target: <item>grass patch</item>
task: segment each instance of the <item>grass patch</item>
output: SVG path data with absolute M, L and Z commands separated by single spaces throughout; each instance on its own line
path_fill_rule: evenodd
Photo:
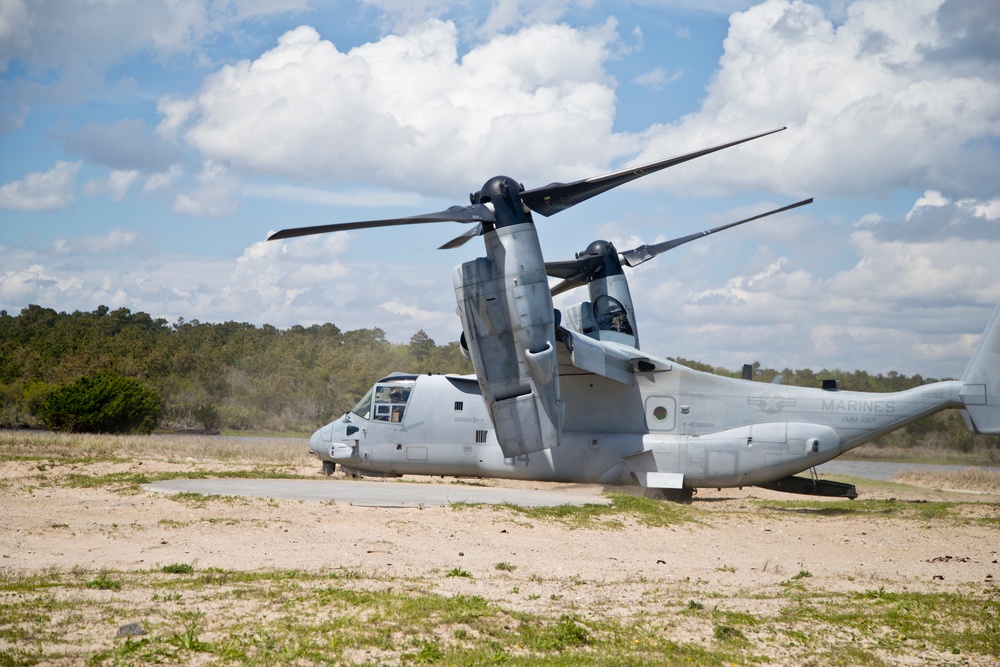
M 85 583 L 86 588 L 102 590 L 121 590 L 122 586 L 121 581 L 117 580 L 109 579 L 107 573 L 102 572 L 98 577 Z
M 787 512 L 816 516 L 845 517 L 862 517 L 931 520 L 952 519 L 961 519 L 958 509 L 964 504 L 960 503 L 918 501 L 908 501 L 893 499 L 883 500 L 845 500 L 841 501 L 799 500 L 780 501 L 776 500 L 758 500 L 754 502 L 760 508 L 778 513 Z
M 161 571 L 168 574 L 190 574 L 194 572 L 194 568 L 190 564 L 178 563 L 162 566 Z
M 306 443 L 308 436 L 303 435 L 296 437 L 292 434 L 275 434 L 271 436 L 256 434 L 241 434 L 240 438 L 189 435 L 155 434 L 147 436 L 128 435 L 54 433 L 40 431 L 0 430 L 0 460 L 46 460 L 61 463 L 121 462 L 133 459 L 156 458 L 167 460 L 185 460 L 191 458 L 200 461 L 218 461 L 238 463 L 261 463 L 291 465 L 313 464 L 315 460 L 308 453 Z
M 170 565 L 153 571 L 104 571 L 96 578 L 83 571 L 18 574 L 3 572 L 0 582 L 8 593 L 0 610 L 0 641 L 6 666 L 49 663 L 104 665 L 133 664 L 320 665 L 331 664 L 678 665 L 703 664 L 894 664 L 911 656 L 958 655 L 972 664 L 1000 657 L 997 589 L 957 594 L 916 593 L 879 588 L 852 595 L 825 591 L 756 593 L 754 599 L 767 601 L 753 614 L 745 612 L 739 594 L 712 593 L 712 606 L 697 602 L 650 605 L 621 614 L 587 613 L 572 608 L 570 600 L 554 600 L 538 611 L 530 612 L 476 595 L 441 595 L 434 592 L 434 582 L 421 578 L 401 580 L 349 570 L 326 572 L 283 570 L 249 572 L 213 569 L 192 577 L 176 577 Z M 109 630 L 124 619 L 139 620 L 148 634 L 137 637 L 116 637 Z M 683 641 L 672 628 L 684 627 Z M 98 590 L 102 603 L 93 603 Z
M 542 507 L 524 507 L 508 503 L 486 506 L 498 511 L 506 511 L 528 519 L 559 522 L 571 528 L 582 528 L 616 530 L 624 528 L 624 521 L 631 519 L 643 526 L 652 527 L 669 527 L 696 520 L 702 513 L 692 507 L 612 491 L 604 494 L 612 502 L 605 504 L 592 503 L 581 505 L 568 504 Z M 450 506 L 458 510 L 484 506 L 472 503 L 455 503 Z

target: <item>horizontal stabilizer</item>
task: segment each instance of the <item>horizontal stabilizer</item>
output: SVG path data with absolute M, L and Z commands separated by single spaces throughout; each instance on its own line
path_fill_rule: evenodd
M 963 414 L 969 427 L 973 432 L 985 434 L 1000 434 L 1000 305 L 994 312 L 989 324 L 962 378 L 963 384 L 960 395 L 965 408 Z

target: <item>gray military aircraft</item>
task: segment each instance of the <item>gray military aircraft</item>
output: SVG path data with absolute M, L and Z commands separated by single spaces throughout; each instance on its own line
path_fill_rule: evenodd
M 688 241 L 812 201 L 805 201 L 704 232 L 619 253 L 609 242 L 597 241 L 571 261 L 545 263 L 531 212 L 548 217 L 636 178 L 785 129 L 778 129 L 658 162 L 566 184 L 556 183 L 528 190 L 507 176 L 496 176 L 470 197 L 470 205 L 412 217 L 325 225 L 284 230 L 271 235 L 269 240 L 354 229 L 438 222 L 475 223 L 471 229 L 441 247 L 454 249 L 475 236 L 484 236 L 487 255 L 457 266 L 453 274 L 465 355 L 472 361 L 475 376 L 393 374 L 379 380 L 351 411 L 314 433 L 309 446 L 330 474 L 338 462 L 348 472 L 376 475 L 447 475 L 642 486 L 647 496 L 689 499 L 696 488 L 759 486 L 795 493 L 856 498 L 854 486 L 795 475 L 932 413 L 951 408 L 960 409 L 971 431 L 1000 434 L 1000 310 L 999 306 L 961 380 L 939 382 L 895 393 L 866 393 L 768 384 L 696 371 L 669 359 L 640 351 L 634 308 L 623 271 Z M 559 312 L 553 306 L 552 295 L 587 284 L 590 299 Z M 563 280 L 550 289 L 548 275 Z

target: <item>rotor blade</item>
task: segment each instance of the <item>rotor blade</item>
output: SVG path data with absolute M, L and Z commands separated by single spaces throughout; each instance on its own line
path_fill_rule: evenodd
M 277 240 L 324 233 L 360 229 L 438 222 L 478 223 L 495 221 L 494 212 L 482 203 L 470 206 L 453 206 L 444 211 L 401 218 L 320 225 L 282 230 L 270 235 L 267 240 Z
M 654 245 L 644 245 L 621 253 L 623 264 L 634 267 L 662 253 L 693 240 L 752 221 L 812 203 L 814 198 L 810 198 L 795 203 L 735 222 L 693 234 Z
M 521 201 L 532 210 L 544 216 L 550 216 L 613 188 L 638 178 L 687 161 L 724 149 L 781 131 L 787 128 L 782 127 L 773 130 L 709 148 L 652 163 L 566 184 L 562 183 L 554 183 L 520 193 Z
M 453 249 L 461 246 L 476 236 L 482 235 L 483 231 L 483 227 L 482 223 L 478 223 L 477 225 L 439 247 L 440 250 Z
M 598 256 L 586 256 L 575 260 L 551 262 L 546 262 L 545 265 L 546 274 L 551 277 L 569 280 L 579 276 L 585 276 L 599 268 L 603 262 L 602 258 Z
M 552 262 L 545 262 L 546 275 L 564 280 L 551 289 L 551 295 L 555 296 L 571 289 L 588 284 L 588 280 L 603 266 L 603 258 L 599 256 L 585 256 L 575 260 Z
M 561 282 L 551 289 L 551 296 L 556 296 L 562 293 L 587 284 L 585 277 L 575 280 L 568 279 Z

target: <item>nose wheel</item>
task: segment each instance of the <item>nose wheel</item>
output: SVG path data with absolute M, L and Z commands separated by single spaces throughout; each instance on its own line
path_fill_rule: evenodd
M 336 463 L 329 461 L 323 461 L 323 474 L 328 477 L 333 475 L 335 471 L 336 467 Z

